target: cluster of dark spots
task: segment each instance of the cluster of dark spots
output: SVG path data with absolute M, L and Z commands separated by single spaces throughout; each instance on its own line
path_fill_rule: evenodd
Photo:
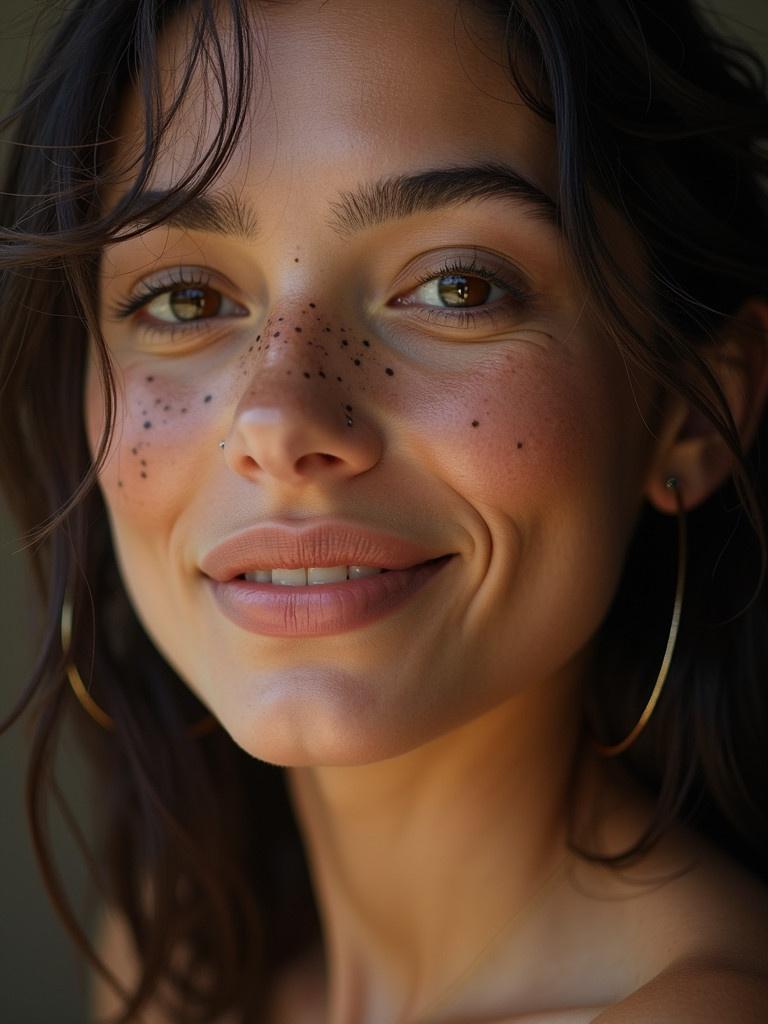
M 370 348 L 370 343 L 367 339 L 363 339 L 362 342 L 363 346 Z
M 212 396 L 213 395 L 209 394 L 204 397 L 204 403 L 208 403 L 212 400 Z
M 386 368 L 385 369 L 385 373 L 390 376 L 394 376 L 394 370 L 388 367 Z
M 479 421 L 475 420 L 473 420 L 472 423 L 472 427 L 476 427 L 479 425 Z
M 523 447 L 523 443 L 519 441 L 517 443 L 517 448 L 520 449 Z

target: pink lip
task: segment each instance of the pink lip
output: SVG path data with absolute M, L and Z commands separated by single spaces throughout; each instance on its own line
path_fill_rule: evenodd
M 213 596 L 222 613 L 237 626 L 250 632 L 271 636 L 305 637 L 338 634 L 367 625 L 383 617 L 403 605 L 443 569 L 454 556 L 446 555 L 433 562 L 343 582 L 292 587 L 255 583 L 241 579 L 209 580 Z
M 219 582 L 231 581 L 236 577 L 258 569 L 362 565 L 393 570 L 405 569 L 446 554 L 447 545 L 436 549 L 399 536 L 351 520 L 318 518 L 301 527 L 277 521 L 259 524 L 231 536 L 206 553 L 200 561 L 200 568 L 206 575 Z

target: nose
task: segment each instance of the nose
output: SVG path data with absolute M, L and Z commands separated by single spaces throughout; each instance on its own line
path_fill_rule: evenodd
M 332 372 L 320 372 L 292 345 L 256 355 L 256 364 L 235 410 L 230 430 L 224 441 L 224 458 L 232 471 L 252 481 L 266 485 L 272 480 L 293 486 L 340 481 L 368 471 L 380 460 L 384 442 L 379 427 L 360 405 L 360 400 L 340 383 Z

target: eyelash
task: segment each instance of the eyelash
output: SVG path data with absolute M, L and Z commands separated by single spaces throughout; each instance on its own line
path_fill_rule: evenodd
M 527 308 L 534 299 L 533 293 L 521 284 L 519 279 L 508 278 L 478 263 L 474 256 L 470 263 L 461 259 L 447 260 L 438 268 L 430 271 L 419 278 L 410 291 L 416 290 L 423 285 L 452 274 L 474 276 L 505 289 L 519 310 Z M 183 270 L 171 271 L 161 280 L 152 285 L 141 283 L 135 293 L 124 301 L 114 303 L 110 312 L 115 319 L 126 319 L 137 312 L 154 299 L 166 293 L 185 287 L 209 287 L 211 279 L 210 275 L 196 269 L 193 277 L 187 277 Z M 479 321 L 495 323 L 498 313 L 497 306 L 479 307 L 463 310 L 458 308 L 452 309 L 430 306 L 420 310 L 414 305 L 401 302 L 401 308 L 409 308 L 414 316 L 425 321 L 445 323 L 462 328 L 469 328 L 477 325 Z M 142 326 L 143 330 L 168 336 L 207 328 L 209 320 L 218 318 L 208 317 L 176 323 L 145 322 Z
M 469 264 L 461 259 L 446 261 L 441 267 L 425 274 L 417 281 L 412 290 L 416 289 L 439 278 L 453 274 L 478 277 L 507 291 L 520 312 L 528 308 L 535 298 L 534 294 L 517 279 L 505 276 L 478 263 L 476 255 Z M 414 315 L 429 322 L 441 322 L 464 328 L 469 328 L 477 325 L 479 321 L 495 324 L 498 312 L 497 306 L 483 307 L 478 306 L 467 310 L 458 309 L 450 310 L 446 308 L 432 306 L 425 307 L 425 311 L 415 311 Z

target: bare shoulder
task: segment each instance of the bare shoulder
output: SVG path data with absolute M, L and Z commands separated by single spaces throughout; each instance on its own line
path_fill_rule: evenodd
M 742 1024 L 764 1024 L 768 1017 L 768 975 L 748 965 L 723 961 L 717 962 L 690 962 L 672 966 L 619 1003 L 608 1008 L 593 1019 L 595 1024 L 700 1024 L 723 1024 L 727 1021 Z

